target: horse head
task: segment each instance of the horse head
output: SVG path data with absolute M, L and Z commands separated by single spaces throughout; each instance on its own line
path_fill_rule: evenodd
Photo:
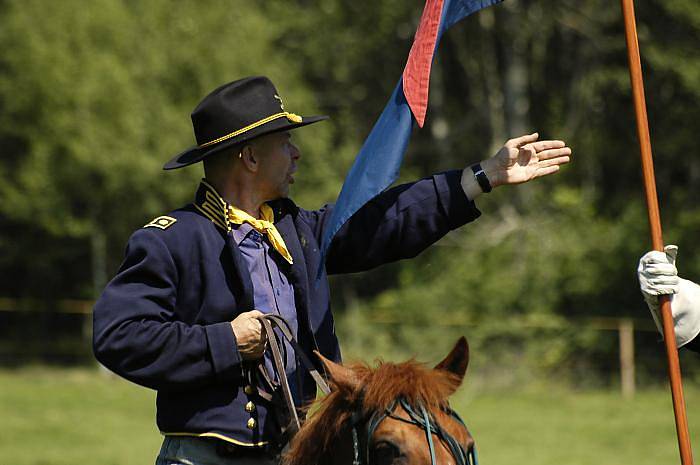
M 378 465 L 469 465 L 475 462 L 473 453 L 474 442 L 465 425 L 449 405 L 448 399 L 462 383 L 469 362 L 469 351 L 466 339 L 462 337 L 445 359 L 432 368 L 411 360 L 401 363 L 380 362 L 375 368 L 360 364 L 346 366 L 335 363 L 317 354 L 325 367 L 332 393 L 319 401 L 318 409 L 307 421 L 293 440 L 283 462 L 287 465 L 329 464 Z

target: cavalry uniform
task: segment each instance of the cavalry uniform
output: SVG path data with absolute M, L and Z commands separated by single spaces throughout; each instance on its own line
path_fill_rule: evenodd
M 230 322 L 241 313 L 256 310 L 285 313 L 291 308 L 298 339 L 308 355 L 314 349 L 333 361 L 341 359 L 332 316 L 326 274 L 361 272 L 385 263 L 414 256 L 452 230 L 477 218 L 480 213 L 464 193 L 460 183 L 461 171 L 450 171 L 385 191 L 360 209 L 335 236 L 326 259 L 324 274 L 317 284 L 315 278 L 321 257 L 318 246 L 332 211 L 332 205 L 312 212 L 300 208 L 287 198 L 269 202 L 277 229 L 291 257 L 285 258 L 263 237 L 271 261 L 264 272 L 251 272 L 251 261 L 247 259 L 240 227 L 231 221 L 231 206 L 204 180 L 193 203 L 151 221 L 132 235 L 127 246 L 126 257 L 115 278 L 107 286 L 94 308 L 94 351 L 99 361 L 114 372 L 138 384 L 157 390 L 157 424 L 164 435 L 212 437 L 239 449 L 263 447 L 276 439 L 280 426 L 271 413 L 272 408 L 249 383 L 248 370 L 239 353 Z M 304 370 L 298 390 L 299 402 L 313 399 L 316 387 Z M 286 304 L 259 308 L 262 290 L 273 288 L 268 302 L 280 297 Z M 269 280 L 271 271 L 279 274 Z

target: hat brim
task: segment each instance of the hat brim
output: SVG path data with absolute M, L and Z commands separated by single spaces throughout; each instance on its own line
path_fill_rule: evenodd
M 319 115 L 315 116 L 303 117 L 301 122 L 297 123 L 284 119 L 274 120 L 264 125 L 247 132 L 208 147 L 193 146 L 180 153 L 174 157 L 163 166 L 163 170 L 171 170 L 181 168 L 198 162 L 210 155 L 237 144 L 248 141 L 261 136 L 269 134 L 298 128 L 328 119 L 329 117 L 325 115 Z

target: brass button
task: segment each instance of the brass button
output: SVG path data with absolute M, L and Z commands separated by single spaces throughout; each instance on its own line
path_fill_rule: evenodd
M 255 419 L 254 418 L 250 418 L 247 422 L 247 428 L 252 430 L 253 429 L 257 426 L 257 423 Z
M 250 401 L 246 403 L 245 407 L 245 411 L 250 413 L 254 412 L 256 408 L 255 404 L 251 401 Z
M 251 395 L 254 393 L 254 389 L 251 385 L 247 385 L 244 387 L 244 391 L 246 395 Z

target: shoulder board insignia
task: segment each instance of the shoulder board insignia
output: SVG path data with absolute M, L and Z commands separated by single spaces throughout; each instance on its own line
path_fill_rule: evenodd
M 168 216 L 159 216 L 144 226 L 144 228 L 151 227 L 158 228 L 164 230 L 168 228 L 174 224 L 178 219 Z

